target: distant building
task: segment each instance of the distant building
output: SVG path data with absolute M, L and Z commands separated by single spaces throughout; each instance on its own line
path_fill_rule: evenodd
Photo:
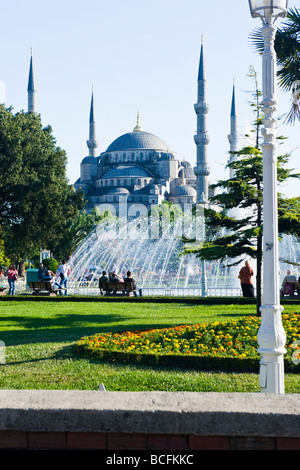
M 196 203 L 196 177 L 190 164 L 186 162 L 181 162 L 176 158 L 176 154 L 170 151 L 166 143 L 158 137 L 143 130 L 140 126 L 138 114 L 137 124 L 133 131 L 119 137 L 109 145 L 107 149 L 96 158 L 93 154 L 96 148 L 95 134 L 90 130 L 90 137 L 88 144 L 90 151 L 90 155 L 84 158 L 81 163 L 80 177 L 74 187 L 83 189 L 88 200 L 86 208 L 89 210 L 96 206 L 102 205 L 107 203 L 114 206 L 117 213 L 120 195 L 125 196 L 128 208 L 132 204 L 142 204 L 147 207 L 167 201 L 182 205 L 186 203 L 191 204 Z M 93 95 L 92 97 L 90 119 L 90 124 L 95 130 Z
M 105 204 L 113 205 L 118 214 L 119 197 L 123 195 L 129 209 L 132 204 L 142 204 L 149 208 L 153 204 L 160 204 L 164 201 L 168 201 L 183 207 L 185 204 L 208 203 L 208 179 L 209 172 L 206 147 L 208 143 L 206 128 L 206 115 L 208 108 L 205 102 L 205 81 L 203 51 L 202 43 L 198 77 L 198 101 L 195 107 L 197 118 L 197 133 L 195 137 L 195 141 L 197 148 L 197 164 L 195 169 L 186 161 L 180 161 L 176 155 L 160 137 L 145 131 L 141 128 L 138 114 L 137 123 L 133 131 L 119 137 L 111 143 L 105 151 L 96 156 L 96 149 L 98 145 L 96 138 L 96 127 L 93 92 L 91 102 L 89 139 L 87 143 L 89 150 L 89 155 L 82 160 L 81 165 L 80 178 L 76 181 L 75 187 L 84 189 L 87 200 L 86 210 Z
M 113 206 L 118 216 L 120 196 L 129 211 L 131 205 L 141 204 L 148 209 L 154 204 L 161 204 L 164 200 L 183 206 L 187 204 L 208 204 L 210 194 L 208 178 L 210 174 L 210 169 L 208 163 L 207 148 L 209 141 L 206 118 L 209 109 L 206 100 L 206 82 L 202 41 L 198 74 L 198 85 L 197 102 L 194 107 L 197 118 L 197 131 L 194 137 L 196 148 L 196 165 L 194 169 L 189 162 L 179 160 L 176 155 L 161 138 L 142 129 L 137 114 L 137 123 L 133 130 L 115 139 L 106 150 L 97 155 L 96 125 L 94 99 L 94 92 L 92 91 L 89 122 L 89 138 L 86 143 L 90 153 L 82 161 L 80 167 L 80 176 L 74 184 L 74 188 L 82 188 L 87 199 L 86 210 L 91 211 L 94 207 L 106 205 Z M 35 79 L 34 75 L 32 53 L 31 54 L 28 85 L 28 112 L 37 113 Z M 229 139 L 231 153 L 237 150 L 237 134 L 235 104 L 235 90 L 233 89 L 231 112 L 231 125 Z M 232 153 L 229 161 L 235 158 Z

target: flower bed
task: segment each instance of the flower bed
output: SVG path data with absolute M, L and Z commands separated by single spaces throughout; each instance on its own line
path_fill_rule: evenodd
M 260 324 L 260 318 L 252 316 L 229 321 L 205 323 L 193 325 L 182 325 L 169 328 L 155 329 L 143 331 L 127 331 L 120 333 L 104 333 L 82 338 L 77 344 L 77 352 L 108 360 L 124 362 L 141 362 L 151 364 L 205 368 L 226 367 L 226 369 L 243 370 L 257 370 L 259 356 L 257 352 L 257 334 Z M 282 318 L 285 331 L 287 336 L 285 360 L 290 370 L 295 369 L 295 361 L 291 361 L 292 355 L 295 360 L 295 344 L 299 342 L 298 348 L 300 352 L 300 316 L 295 314 L 284 314 Z

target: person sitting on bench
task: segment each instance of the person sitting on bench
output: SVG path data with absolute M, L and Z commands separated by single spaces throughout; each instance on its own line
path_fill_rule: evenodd
M 48 269 L 42 264 L 44 263 L 40 263 L 40 267 L 38 271 L 38 277 L 39 281 L 46 280 L 50 280 L 51 278 Z
M 133 288 L 134 295 L 137 296 L 136 288 L 136 284 L 134 278 L 133 280 L 132 275 L 130 271 L 128 271 L 127 274 L 127 276 L 124 280 L 125 284 L 127 282 L 132 284 Z
M 112 282 L 124 282 L 123 278 L 119 275 L 115 273 L 115 271 L 114 271 L 110 273 L 109 274 L 109 281 Z
M 49 281 L 53 290 L 58 290 L 60 289 L 60 285 L 59 280 L 55 278 L 55 274 L 50 280 L 51 281 Z
M 53 280 L 55 280 L 55 274 L 50 270 L 48 270 L 41 262 L 40 267 L 38 273 L 38 277 L 39 281 L 48 281 L 52 283 Z
M 102 275 L 99 279 L 99 284 L 100 294 L 103 295 L 103 284 L 106 284 L 109 280 L 108 276 L 106 275 L 106 271 L 104 271 L 103 270 Z
M 290 270 L 288 270 L 286 275 L 283 280 L 282 285 L 280 292 L 281 296 L 288 295 L 293 295 L 294 293 L 294 286 L 297 280 L 295 275 L 292 275 Z
M 108 291 L 108 293 L 114 292 L 115 294 L 117 291 L 117 284 L 120 283 L 124 283 L 124 282 L 123 278 L 115 273 L 115 271 L 109 273 L 109 282 L 115 284 L 115 289 Z

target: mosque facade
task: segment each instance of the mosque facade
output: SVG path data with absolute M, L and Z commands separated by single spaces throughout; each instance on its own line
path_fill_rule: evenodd
M 148 211 L 153 204 L 160 204 L 166 201 L 181 206 L 197 204 L 209 205 L 209 181 L 210 169 L 208 163 L 207 147 L 209 142 L 206 119 L 209 108 L 206 102 L 206 82 L 202 41 L 198 74 L 197 102 L 194 106 L 197 120 L 197 131 L 194 139 L 196 146 L 196 164 L 194 168 L 188 161 L 178 159 L 176 153 L 170 150 L 169 146 L 159 137 L 142 129 L 138 113 L 136 126 L 132 130 L 118 137 L 101 153 L 97 153 L 98 143 L 96 139 L 96 125 L 94 101 L 94 93 L 92 92 L 89 121 L 89 137 L 87 141 L 88 153 L 81 162 L 80 169 L 80 176 L 74 184 L 75 189 L 81 188 L 84 192 L 87 201 L 86 206 L 87 213 L 97 206 L 102 210 L 108 207 L 115 210 L 115 215 L 119 215 L 120 201 L 125 202 L 128 212 L 131 206 L 143 205 Z M 36 95 L 33 65 L 31 56 L 28 86 L 28 111 L 36 113 Z M 231 113 L 231 132 L 228 137 L 231 151 L 235 151 L 237 138 L 234 89 L 233 89 Z
M 80 177 L 75 184 L 75 188 L 82 188 L 88 201 L 85 209 L 90 210 L 96 206 L 103 207 L 107 204 L 114 207 L 117 214 L 120 195 L 127 204 L 128 209 L 132 205 L 141 204 L 148 208 L 155 204 L 161 204 L 164 200 L 180 205 L 196 203 L 197 194 L 196 185 L 196 176 L 190 163 L 178 160 L 175 153 L 171 151 L 166 143 L 159 137 L 149 132 L 144 131 L 140 125 L 138 116 L 136 125 L 132 131 L 120 136 L 109 145 L 107 149 L 96 157 L 96 149 L 93 95 L 92 95 L 90 119 L 90 137 L 87 143 L 90 151 L 88 156 L 81 161 Z
M 93 93 L 91 101 L 89 138 L 87 144 L 90 154 L 81 161 L 80 177 L 75 184 L 75 188 L 82 188 L 85 193 L 87 200 L 86 210 L 90 210 L 96 206 L 104 208 L 106 204 L 114 207 L 117 214 L 119 205 L 120 197 L 125 201 L 129 210 L 131 205 L 143 204 L 149 211 L 151 205 L 167 201 L 182 207 L 200 202 L 205 204 L 208 199 L 208 181 L 209 169 L 207 163 L 206 147 L 208 142 L 205 117 L 208 109 L 205 102 L 205 82 L 203 48 L 202 43 L 198 77 L 198 101 L 194 108 L 197 115 L 197 134 L 195 138 L 197 149 L 197 164 L 195 169 L 188 161 L 181 161 L 161 138 L 149 132 L 144 131 L 140 125 L 138 114 L 136 125 L 131 132 L 122 135 L 112 142 L 104 152 L 97 156 L 96 151 L 98 144 L 96 138 L 96 126 Z

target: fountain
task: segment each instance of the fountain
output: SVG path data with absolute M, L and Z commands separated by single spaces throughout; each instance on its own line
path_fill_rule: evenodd
M 86 237 L 73 254 L 69 262 L 71 270 L 69 285 L 69 290 L 74 293 L 88 294 L 99 294 L 97 279 L 101 276 L 103 269 L 107 272 L 114 271 L 124 276 L 130 270 L 139 288 L 143 290 L 143 295 L 201 296 L 201 260 L 192 254 L 182 255 L 183 248 L 182 235 L 191 240 L 197 234 L 202 233 L 202 218 L 193 217 L 191 212 L 185 211 L 183 215 L 170 222 L 170 217 L 164 218 L 153 216 L 142 216 L 129 220 L 114 219 L 102 222 Z M 241 295 L 240 283 L 238 279 L 238 273 L 241 265 L 229 267 L 221 261 L 207 262 L 206 267 L 207 295 L 212 296 L 237 296 Z M 290 236 L 283 235 L 280 245 L 280 260 L 281 278 L 285 275 L 287 269 L 298 270 L 293 268 L 292 263 L 300 262 L 300 250 L 297 242 Z M 198 236 L 197 245 L 201 242 L 201 237 Z M 255 261 L 252 264 L 255 271 Z M 254 272 L 254 285 L 256 274 Z
M 155 214 L 151 216 L 140 216 L 131 220 L 111 220 L 100 223 L 83 241 L 73 254 L 69 262 L 71 270 L 69 285 L 71 291 L 78 293 L 99 293 L 97 286 L 97 279 L 101 276 L 103 269 L 107 272 L 114 271 L 124 276 L 129 269 L 144 295 L 201 295 L 201 261 L 193 254 L 182 254 L 184 244 L 182 240 L 183 234 L 187 239 L 197 238 L 196 242 L 198 246 L 201 242 L 201 235 L 203 231 L 202 218 L 199 213 L 194 217 L 191 210 L 186 209 L 182 215 L 171 221 L 169 216 L 161 218 Z M 219 262 L 206 262 L 206 271 L 208 295 L 233 295 L 241 295 L 237 276 L 233 279 L 232 273 Z

